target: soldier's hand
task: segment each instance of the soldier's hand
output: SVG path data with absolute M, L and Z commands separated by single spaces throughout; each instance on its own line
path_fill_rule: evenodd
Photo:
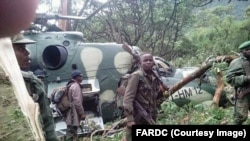
M 168 88 L 165 84 L 161 83 L 163 84 L 160 84 L 160 90 L 163 92 L 169 90 L 169 86 Z
M 135 122 L 133 121 L 129 121 L 131 122 L 127 122 L 127 126 L 128 128 L 132 128 L 132 125 L 135 125 Z
M 124 95 L 125 93 L 126 88 L 122 86 L 121 85 L 118 89 L 117 87 L 117 93 Z

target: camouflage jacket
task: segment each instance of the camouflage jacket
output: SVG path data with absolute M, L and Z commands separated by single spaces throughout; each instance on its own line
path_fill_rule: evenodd
M 128 121 L 133 121 L 137 124 L 142 124 L 146 123 L 142 121 L 142 117 L 140 116 L 140 112 L 136 108 L 133 103 L 134 99 L 138 102 L 154 121 L 156 121 L 157 111 L 157 101 L 159 90 L 159 80 L 153 75 L 149 75 L 147 74 L 140 69 L 131 74 L 128 80 L 128 84 L 126 88 L 124 97 L 123 101 L 124 109 L 124 113 L 127 118 Z
M 230 64 L 227 71 L 226 76 L 226 81 L 230 84 L 235 87 L 240 87 L 244 86 L 247 82 L 247 77 L 245 71 L 243 67 L 243 62 L 248 59 L 242 56 L 241 57 L 234 59 Z
M 25 84 L 30 95 L 33 99 L 33 100 L 39 104 L 40 112 L 41 113 L 40 120 L 41 124 L 43 127 L 43 129 L 46 141 L 59 141 L 59 139 L 56 134 L 55 129 L 54 119 L 52 113 L 50 106 L 49 108 L 50 103 L 45 91 L 43 82 L 38 78 L 31 72 L 22 72 L 25 82 Z

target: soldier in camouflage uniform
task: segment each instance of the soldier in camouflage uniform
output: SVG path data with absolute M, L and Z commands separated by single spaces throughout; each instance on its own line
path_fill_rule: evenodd
M 29 71 L 25 71 L 29 66 L 30 62 L 29 53 L 26 48 L 26 44 L 31 44 L 36 42 L 23 37 L 21 33 L 12 37 L 12 42 L 14 50 L 19 66 L 22 71 L 22 74 L 24 78 L 25 82 L 25 84 L 29 93 L 32 97 L 34 101 L 38 103 L 40 108 L 40 115 L 41 113 L 40 119 L 41 125 L 42 125 L 46 141 L 59 141 L 59 139 L 56 134 L 55 129 L 54 121 L 51 109 L 49 106 L 50 103 L 45 91 L 43 82 L 38 78 L 31 72 Z
M 240 57 L 232 61 L 229 66 L 226 77 L 227 82 L 232 85 L 235 89 L 236 93 L 235 98 L 234 117 L 234 121 L 236 125 L 240 125 L 247 120 L 248 116 L 248 112 L 250 104 L 250 90 L 249 92 L 250 86 L 249 87 L 250 81 L 250 68 L 249 64 L 250 58 L 250 41 L 245 41 L 247 42 L 242 43 L 239 47 L 241 55 Z
M 156 120 L 157 116 L 157 101 L 160 88 L 159 89 L 160 84 L 160 80 L 155 77 L 153 70 L 154 63 L 152 54 L 148 53 L 142 53 L 140 56 L 140 68 L 131 74 L 128 80 L 128 84 L 126 88 L 124 97 L 123 101 L 124 109 L 124 113 L 127 119 L 126 140 L 127 141 L 131 141 L 132 139 L 131 129 L 132 125 L 137 124 L 141 124 L 145 125 L 154 124 Z M 135 105 L 135 101 L 141 105 L 142 109 L 140 109 Z M 142 115 L 142 110 L 146 113 L 146 117 Z

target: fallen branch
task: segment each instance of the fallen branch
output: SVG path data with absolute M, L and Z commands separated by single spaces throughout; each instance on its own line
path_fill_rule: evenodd
M 217 72 L 217 88 L 214 95 L 213 100 L 213 104 L 217 106 L 219 105 L 220 98 L 222 94 L 223 89 L 224 91 L 224 85 L 225 87 L 224 81 L 222 76 L 222 72 L 220 71 L 221 72 Z
M 108 130 L 107 131 L 109 132 L 106 133 L 105 131 L 104 134 L 103 133 L 104 137 L 108 136 L 115 133 L 113 132 L 117 129 L 119 129 L 125 127 L 127 123 L 127 119 L 125 118 L 124 118 L 120 120 L 119 121 L 114 123 L 112 127 Z
M 16 129 L 14 130 L 13 130 L 10 132 L 2 136 L 0 136 L 0 140 L 3 140 L 4 138 L 8 138 L 6 137 L 14 133 L 15 132 L 16 132 L 20 129 Z
M 176 83 L 176 84 L 169 88 L 169 90 L 164 92 L 164 98 L 162 98 L 162 102 L 164 101 L 171 95 L 188 83 L 193 80 L 202 76 L 208 69 L 212 67 L 213 63 L 216 63 L 225 62 L 229 64 L 230 62 L 236 58 L 237 58 L 237 56 L 231 55 L 227 55 L 223 56 L 219 56 L 207 59 L 201 66 L 201 67 L 189 75 L 185 77 L 181 80 Z
M 93 141 L 93 137 L 96 133 L 101 132 L 105 133 L 105 131 L 109 131 L 110 133 L 114 133 L 113 134 L 124 130 L 124 128 L 120 128 L 120 129 L 113 130 L 109 129 L 101 129 L 93 131 L 90 136 L 90 141 Z M 107 136 L 103 136 L 101 137 L 105 137 Z

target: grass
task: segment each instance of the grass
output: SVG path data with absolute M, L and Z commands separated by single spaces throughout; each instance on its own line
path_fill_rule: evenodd
M 0 141 L 30 141 L 34 140 L 32 136 L 32 133 L 25 118 L 24 117 L 22 111 L 21 111 L 16 98 L 13 92 L 13 90 L 11 84 L 7 81 L 0 80 L 1 81 L 0 86 L 0 105 L 1 103 L 0 110 Z

